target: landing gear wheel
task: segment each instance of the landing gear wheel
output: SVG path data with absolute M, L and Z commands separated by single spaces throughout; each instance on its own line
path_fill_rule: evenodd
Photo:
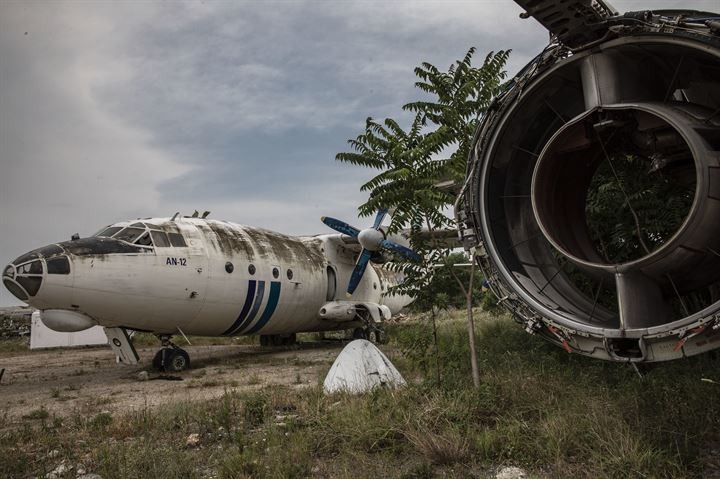
M 374 332 L 375 343 L 378 344 L 386 344 L 387 342 L 387 335 L 385 331 L 380 329 L 376 329 Z
M 352 339 L 355 340 L 359 339 L 363 339 L 367 340 L 369 336 L 368 332 L 366 328 L 355 328 L 353 331 L 352 335 Z
M 166 372 L 180 372 L 189 368 L 190 366 L 190 361 L 188 353 L 184 350 L 180 348 L 173 348 L 175 349 L 170 349 L 169 353 L 165 357 L 164 368 Z
M 157 370 L 158 371 L 162 371 L 163 369 L 164 358 L 165 350 L 170 348 L 165 348 L 158 350 L 153 359 L 152 364 L 153 369 Z
M 180 348 L 163 348 L 155 354 L 152 362 L 153 368 L 159 371 L 170 372 L 179 372 L 188 369 L 190 366 L 190 361 L 188 353 L 184 350 Z

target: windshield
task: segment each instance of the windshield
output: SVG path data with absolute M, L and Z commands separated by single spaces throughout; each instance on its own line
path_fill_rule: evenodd
M 187 247 L 187 244 L 183 236 L 179 233 L 162 231 L 163 228 L 154 224 L 137 222 L 127 227 L 117 226 L 110 226 L 103 228 L 93 236 L 98 237 L 110 237 L 146 248 L 150 249 L 156 247 L 164 248 L 175 247 Z
M 106 227 L 108 228 L 104 228 L 94 235 L 92 236 L 103 237 L 111 237 L 116 233 L 122 229 L 121 227 Z

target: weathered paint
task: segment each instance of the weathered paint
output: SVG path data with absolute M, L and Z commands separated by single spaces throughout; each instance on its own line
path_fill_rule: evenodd
M 223 221 L 197 218 L 155 218 L 141 221 L 155 229 L 182 234 L 188 246 L 143 248 L 113 239 L 96 237 L 61 243 L 54 247 L 71 259 L 70 275 L 44 275 L 42 286 L 31 304 L 41 309 L 68 309 L 86 314 L 102 325 L 173 334 L 181 330 L 186 334 L 204 335 L 241 334 L 275 334 L 347 328 L 347 323 L 337 323 L 319 318 L 319 310 L 326 302 L 328 287 L 327 266 L 337 269 L 338 295 L 344 300 L 344 291 L 354 263 L 355 248 L 342 242 L 339 235 L 326 235 L 311 237 L 295 237 Z M 382 294 L 396 278 L 394 274 L 371 264 L 352 300 L 387 305 L 394 312 L 409 302 L 408 297 L 387 297 Z M 136 219 L 112 225 L 122 227 L 137 223 Z M 226 263 L 233 263 L 232 274 L 226 271 Z M 37 249 L 34 257 L 44 257 Z M 250 265 L 254 266 L 254 274 L 249 273 Z

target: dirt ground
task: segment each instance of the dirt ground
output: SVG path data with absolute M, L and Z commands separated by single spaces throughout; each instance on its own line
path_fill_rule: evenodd
M 157 348 L 139 348 L 140 363 L 132 366 L 116 364 L 114 353 L 107 347 L 100 347 L 26 352 L 0 357 L 0 368 L 6 368 L 0 384 L 0 417 L 4 417 L 6 427 L 16 423 L 24 416 L 43 406 L 51 415 L 62 417 L 80 411 L 86 415 L 107 411 L 113 413 L 177 402 L 202 400 L 222 395 L 227 390 L 251 391 L 270 385 L 283 385 L 298 388 L 319 384 L 343 346 L 340 342 L 325 341 L 313 343 L 302 343 L 291 348 L 265 348 L 254 345 L 217 345 L 183 346 L 191 358 L 192 369 L 169 376 L 152 371 L 151 362 Z M 141 370 L 150 373 L 147 381 L 138 377 Z

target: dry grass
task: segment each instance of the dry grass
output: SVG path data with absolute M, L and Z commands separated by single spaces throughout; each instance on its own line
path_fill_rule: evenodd
M 424 322 L 397 325 L 391 333 L 394 347 L 404 354 L 393 359 L 406 376 L 418 379 L 402 391 L 378 390 L 362 396 L 324 395 L 319 386 L 298 391 L 290 387 L 264 387 L 253 393 L 239 393 L 229 390 L 219 399 L 141 408 L 121 415 L 79 413 L 62 421 L 41 407 L 14 425 L 0 419 L 0 477 L 45 476 L 63 460 L 71 464 L 82 462 L 88 470 L 105 478 L 175 477 L 266 478 L 305 477 L 349 478 L 380 477 L 429 478 L 433 477 L 484 478 L 500 465 L 519 465 L 536 478 L 684 478 L 709 476 L 720 459 L 709 454 L 720 444 L 720 406 L 718 385 L 700 379 L 720 380 L 719 362 L 707 356 L 659 367 L 642 380 L 628 367 L 571 356 L 528 335 L 507 320 L 488 319 L 479 326 L 478 341 L 483 383 L 478 390 L 470 387 L 464 325 L 450 318 L 442 321 L 438 357 Z M 187 447 L 186 438 L 198 433 L 201 443 L 196 447 Z M 221 376 L 214 375 L 192 379 L 200 386 Z M 56 449 L 58 456 L 47 456 Z

